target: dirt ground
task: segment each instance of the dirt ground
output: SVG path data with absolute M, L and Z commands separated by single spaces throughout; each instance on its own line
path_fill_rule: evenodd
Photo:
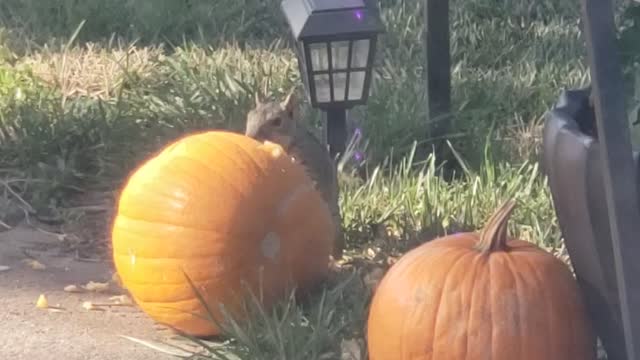
M 48 359 L 168 359 L 172 357 L 122 337 L 122 335 L 140 339 L 160 341 L 168 339 L 172 334 L 157 325 L 134 306 L 127 302 L 126 292 L 112 281 L 113 266 L 110 262 L 104 236 L 88 241 L 77 241 L 71 246 L 66 235 L 31 225 L 20 224 L 9 230 L 0 232 L 0 330 L 0 359 L 28 359 L 33 360 Z M 108 216 L 103 213 L 98 215 L 103 221 L 86 226 L 84 235 L 105 233 L 104 229 Z M 48 299 L 49 308 L 37 308 L 36 303 L 41 294 Z M 75 285 L 81 292 L 64 291 L 68 285 Z M 99 283 L 89 290 L 82 288 L 91 282 Z M 85 309 L 86 301 L 96 307 L 92 310 Z M 91 247 L 95 251 L 85 251 Z

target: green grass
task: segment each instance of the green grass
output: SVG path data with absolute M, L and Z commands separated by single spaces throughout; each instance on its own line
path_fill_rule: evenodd
M 363 330 L 370 291 L 365 284 L 372 268 L 379 268 L 423 241 L 453 232 L 477 229 L 502 200 L 512 195 L 519 203 L 510 226 L 513 235 L 532 241 L 566 260 L 546 181 L 537 165 L 542 117 L 564 88 L 581 86 L 589 82 L 579 24 L 578 1 L 550 0 L 527 1 L 453 0 L 451 4 L 453 105 L 453 124 L 447 136 L 453 151 L 446 156 L 457 163 L 458 177 L 442 176 L 439 157 L 425 152 L 435 141 L 425 120 L 423 69 L 422 0 L 380 0 L 382 15 L 387 31 L 380 43 L 374 84 L 368 104 L 351 112 L 352 128 L 359 128 L 365 136 L 354 150 L 365 154 L 364 162 L 344 159 L 341 203 L 351 256 L 360 262 L 352 269 L 357 276 L 328 283 L 325 295 L 303 303 L 284 302 L 274 314 L 257 318 L 248 329 L 236 328 L 224 349 L 242 359 L 283 358 L 333 359 L 347 347 L 365 349 Z M 95 190 L 116 189 L 131 170 L 153 152 L 182 134 L 202 129 L 241 129 L 256 90 L 277 97 L 300 84 L 296 61 L 286 39 L 286 27 L 276 0 L 183 0 L 40 1 L 5 0 L 0 3 L 0 181 L 0 224 L 26 212 L 29 216 L 65 218 L 72 198 Z M 625 49 L 625 71 L 630 80 L 637 71 L 638 53 L 632 40 L 640 20 L 629 12 L 623 20 L 622 0 L 618 10 Z M 305 119 L 318 126 L 319 114 L 305 105 Z M 352 175 L 366 171 L 367 181 Z

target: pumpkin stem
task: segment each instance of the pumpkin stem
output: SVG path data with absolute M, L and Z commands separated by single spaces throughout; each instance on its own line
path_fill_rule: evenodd
M 507 250 L 508 231 L 508 221 L 516 205 L 514 200 L 510 199 L 500 206 L 489 219 L 483 228 L 480 233 L 480 239 L 476 246 L 477 250 L 485 254 Z

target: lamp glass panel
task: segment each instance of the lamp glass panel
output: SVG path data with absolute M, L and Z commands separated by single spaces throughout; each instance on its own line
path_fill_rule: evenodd
M 327 103 L 331 101 L 329 74 L 320 74 L 314 76 L 314 80 L 316 97 L 316 101 L 319 103 Z
M 332 68 L 336 70 L 343 70 L 347 69 L 348 65 L 349 47 L 349 41 L 339 41 L 331 43 L 332 59 L 333 64 Z
M 335 101 L 344 101 L 346 93 L 346 84 L 347 74 L 348 73 L 344 72 L 333 73 L 334 100 Z
M 329 62 L 326 43 L 313 43 L 309 45 L 309 49 L 311 61 L 312 69 L 308 70 L 315 71 L 325 71 L 329 69 Z
M 362 99 L 366 74 L 365 71 L 354 71 L 350 73 L 349 86 L 348 100 L 358 100 Z
M 351 61 L 351 68 L 363 68 L 367 66 L 369 54 L 370 43 L 370 39 L 363 39 L 359 40 L 355 40 L 353 43 L 353 50 Z

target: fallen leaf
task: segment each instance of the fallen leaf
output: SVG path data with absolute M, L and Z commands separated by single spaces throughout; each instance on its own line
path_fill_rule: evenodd
M 46 266 L 38 261 L 33 259 L 24 259 L 23 262 L 24 263 L 31 267 L 32 269 L 37 270 L 42 270 L 46 269 Z
M 396 239 L 400 237 L 401 235 L 399 230 L 390 227 L 386 227 L 385 231 L 387 238 Z
M 47 298 L 46 297 L 44 294 L 41 294 L 37 300 L 36 305 L 37 308 L 41 308 L 44 309 L 49 307 Z
M 371 248 L 367 248 L 366 253 L 367 257 L 370 258 L 374 258 L 376 256 L 376 252 L 375 250 Z
M 91 302 L 90 301 L 86 301 L 82 303 L 82 307 L 86 310 L 90 311 L 97 310 L 104 310 L 96 306 Z
M 102 283 L 90 281 L 90 282 L 86 284 L 83 288 L 89 291 L 97 292 L 101 292 L 105 291 L 109 289 L 109 283 Z
M 2 272 L 7 271 L 11 269 L 9 266 L 6 266 L 0 265 L 0 272 Z
M 109 300 L 113 301 L 119 304 L 128 305 L 133 305 L 133 302 L 129 296 L 125 295 L 120 295 L 118 296 L 114 296 L 109 298 Z
M 68 285 L 64 287 L 64 291 L 66 292 L 70 292 L 75 293 L 82 292 L 82 291 L 78 286 L 74 285 Z

